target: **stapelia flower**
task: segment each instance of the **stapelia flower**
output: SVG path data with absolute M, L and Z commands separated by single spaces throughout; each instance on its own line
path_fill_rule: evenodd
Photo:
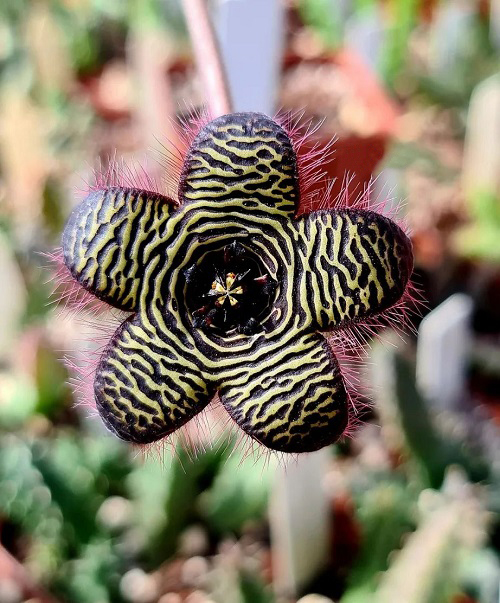
M 387 217 L 367 210 L 324 210 L 296 217 L 299 199 L 299 173 L 293 144 L 283 128 L 266 116 L 251 112 L 221 116 L 202 127 L 187 152 L 180 180 L 179 204 L 159 194 L 131 188 L 112 187 L 94 191 L 72 212 L 63 234 L 63 258 L 73 277 L 87 290 L 114 307 L 133 313 L 118 329 L 101 357 L 95 376 L 94 391 L 97 410 L 108 428 L 124 440 L 144 445 L 174 432 L 205 408 L 217 392 L 225 409 L 244 432 L 271 449 L 293 453 L 316 450 L 337 440 L 347 427 L 349 412 L 348 398 L 337 360 L 322 333 L 370 318 L 393 306 L 403 295 L 412 271 L 412 245 L 402 230 Z

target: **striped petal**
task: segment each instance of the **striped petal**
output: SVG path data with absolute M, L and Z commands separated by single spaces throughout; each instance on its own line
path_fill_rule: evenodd
M 96 372 L 94 391 L 98 411 L 105 425 L 121 439 L 140 444 L 153 442 L 175 431 L 203 409 L 213 397 L 214 391 L 208 387 L 204 377 L 195 365 L 186 362 L 173 341 L 158 338 L 141 324 L 140 319 L 137 315 L 133 320 L 126 321 L 119 329 L 105 351 Z
M 298 248 L 300 262 L 304 268 L 308 297 L 301 300 L 301 305 L 311 316 L 313 326 L 321 330 L 327 330 L 380 313 L 395 304 L 403 295 L 413 268 L 412 242 L 395 223 L 382 215 L 367 211 L 344 210 L 315 212 L 300 219 L 294 223 L 302 243 Z
M 237 113 L 217 118 L 202 128 L 188 151 L 181 179 L 179 198 L 189 202 L 215 200 L 220 202 L 233 201 L 230 211 L 234 211 L 234 200 L 240 200 L 240 206 L 247 207 L 249 212 L 261 203 L 288 215 L 294 213 L 299 200 L 296 156 L 291 142 L 285 131 L 275 122 L 262 114 L 250 113 Z
M 138 190 L 122 188 L 109 188 L 92 192 L 72 213 L 65 227 L 62 242 L 65 263 L 73 276 L 83 287 L 101 299 L 114 306 L 123 310 L 132 311 L 138 308 L 143 273 L 150 257 L 164 244 L 168 219 L 175 208 L 171 200 L 161 195 Z
M 252 365 L 248 371 L 237 365 L 232 375 L 226 375 L 221 384 L 219 391 L 223 405 L 237 424 L 250 436 L 271 449 L 294 453 L 313 451 L 335 442 L 342 434 L 347 424 L 347 398 L 337 361 L 323 336 L 313 333 L 286 338 L 280 348 L 262 356 L 258 365 Z

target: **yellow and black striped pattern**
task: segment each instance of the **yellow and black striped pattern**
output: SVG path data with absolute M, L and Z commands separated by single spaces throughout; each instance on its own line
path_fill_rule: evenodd
M 299 248 L 300 262 L 309 268 L 304 271 L 308 290 L 315 290 L 318 294 L 310 297 L 310 310 L 315 324 L 323 331 L 341 326 L 352 321 L 360 320 L 389 308 L 401 298 L 413 268 L 413 255 L 410 241 L 396 224 L 384 216 L 368 211 L 343 210 L 339 211 L 319 211 L 301 218 L 294 223 L 305 246 Z
M 236 119 L 230 115 L 215 120 L 202 129 L 185 162 L 178 196 L 185 201 L 200 201 L 215 200 L 220 202 L 240 200 L 245 208 L 250 209 L 261 203 L 273 209 L 273 213 L 294 214 L 298 198 L 298 184 L 296 159 L 292 144 L 286 133 L 267 117 L 259 114 L 251 114 L 250 118 Z
M 112 189 L 93 191 L 73 212 L 66 226 L 63 237 L 64 260 L 73 275 L 83 287 L 119 309 L 133 311 L 137 309 L 143 271 L 148 262 L 151 251 L 163 238 L 167 221 L 173 208 L 172 201 L 160 195 L 132 189 L 110 188 Z
M 170 434 L 203 409 L 218 390 L 225 409 L 245 432 L 271 449 L 289 452 L 313 451 L 337 440 L 348 422 L 347 396 L 337 363 L 321 332 L 371 316 L 393 305 L 403 293 L 412 269 L 411 243 L 392 221 L 371 212 L 348 210 L 316 213 L 293 219 L 298 200 L 298 175 L 292 144 L 280 126 L 265 116 L 250 113 L 223 116 L 204 127 L 188 151 L 179 189 L 180 208 L 161 196 L 128 189 L 108 189 L 92 193 L 70 218 L 63 236 L 64 258 L 73 275 L 83 286 L 111 304 L 135 312 L 116 333 L 100 360 L 95 382 L 96 405 L 107 426 L 124 440 L 145 444 Z M 253 335 L 196 328 L 186 297 L 186 268 L 201 264 L 211 251 L 219 250 L 235 240 L 258 259 L 278 285 L 272 305 L 261 319 L 262 331 Z

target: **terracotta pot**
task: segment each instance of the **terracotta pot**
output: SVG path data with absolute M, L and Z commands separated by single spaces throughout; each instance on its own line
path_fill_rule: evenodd
M 296 55 L 289 53 L 284 57 L 284 71 L 294 68 L 300 64 L 321 65 L 329 64 L 334 65 L 339 69 L 348 81 L 357 98 L 359 98 L 370 116 L 370 129 L 373 134 L 362 136 L 355 133 L 340 136 L 334 146 L 334 154 L 331 160 L 325 162 L 324 167 L 329 179 L 335 179 L 331 194 L 334 199 L 340 192 L 346 179 L 350 181 L 349 186 L 350 199 L 354 199 L 368 184 L 376 167 L 383 158 L 388 142 L 395 132 L 396 124 L 400 111 L 398 106 L 387 94 L 373 73 L 356 54 L 348 50 L 343 50 L 336 53 L 319 57 L 306 61 Z M 306 154 L 315 143 L 326 150 L 330 143 L 331 135 L 321 134 L 321 130 L 301 151 Z M 314 112 L 307 107 L 292 107 L 286 106 L 287 110 L 305 110 L 304 119 Z M 307 192 L 324 189 L 324 183 L 314 182 Z M 318 201 L 322 200 L 320 194 Z

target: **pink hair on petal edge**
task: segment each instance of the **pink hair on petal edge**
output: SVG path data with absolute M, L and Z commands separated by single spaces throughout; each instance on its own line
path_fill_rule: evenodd
M 91 331 L 92 335 L 82 335 L 82 344 L 87 347 L 91 344 L 100 343 L 96 348 L 87 351 L 85 357 L 81 352 L 76 355 L 66 355 L 64 360 L 71 375 L 71 383 L 76 400 L 76 405 L 89 410 L 91 414 L 97 416 L 93 388 L 94 377 L 101 357 L 113 335 L 127 315 L 112 307 L 85 290 L 73 277 L 64 262 L 62 248 L 57 248 L 53 252 L 41 254 L 48 260 L 51 279 L 54 284 L 51 303 L 58 306 L 59 316 L 69 320 L 77 318 L 80 325 Z M 178 128 L 182 147 L 164 147 L 161 157 L 161 163 L 167 175 L 161 182 L 150 175 L 146 165 L 137 164 L 131 165 L 113 156 L 99 162 L 99 167 L 92 170 L 92 180 L 77 191 L 77 197 L 84 198 L 91 192 L 113 187 L 139 189 L 167 196 L 173 203 L 177 204 L 177 188 L 184 156 L 192 141 L 200 130 L 210 119 L 208 113 L 204 110 L 197 112 L 191 110 L 192 118 L 186 118 Z
M 59 311 L 77 316 L 84 312 L 89 311 L 94 314 L 98 314 L 111 307 L 87 291 L 76 281 L 65 264 L 63 256 L 63 252 L 61 248 L 56 248 L 54 251 L 40 254 L 49 262 L 48 268 L 51 273 L 51 280 L 53 284 L 53 288 L 51 294 L 52 304 L 57 304 Z
M 300 206 L 297 214 L 308 213 L 318 210 L 339 210 L 348 209 L 374 212 L 391 219 L 410 237 L 409 227 L 405 219 L 401 217 L 404 202 L 395 202 L 390 196 L 374 199 L 373 191 L 375 180 L 371 180 L 362 191 L 352 190 L 353 175 L 346 174 L 342 183 L 341 190 L 337 196 L 332 196 L 333 182 L 329 180 L 324 169 L 325 164 L 332 160 L 335 150 L 336 139 L 332 139 L 328 144 L 314 142 L 315 134 L 321 126 L 321 121 L 314 127 L 311 121 L 302 122 L 304 112 L 278 114 L 275 119 L 286 131 L 291 140 L 297 155 L 300 193 Z M 359 374 L 364 365 L 369 341 L 378 335 L 382 328 L 393 328 L 402 337 L 407 332 L 415 332 L 410 318 L 411 314 L 420 315 L 422 310 L 426 305 L 421 291 L 414 281 L 410 279 L 401 298 L 390 308 L 382 312 L 327 333 L 327 339 L 338 359 L 350 406 L 349 422 L 343 437 L 351 437 L 362 422 L 361 417 L 370 406 L 366 401 L 367 397 L 361 393 Z
M 391 199 L 373 200 L 373 181 L 355 196 L 349 191 L 353 176 L 345 175 L 340 194 L 332 196 L 332 182 L 328 180 L 325 163 L 331 161 L 335 151 L 335 138 L 326 145 L 314 137 L 321 124 L 303 123 L 303 112 L 277 114 L 274 118 L 287 133 L 297 154 L 300 195 L 300 206 L 296 215 L 322 209 L 346 209 L 372 211 L 393 219 L 408 236 L 408 226 L 399 216 L 402 204 L 394 204 Z M 337 358 L 348 397 L 349 421 L 343 437 L 351 437 L 362 422 L 362 418 L 369 405 L 360 385 L 360 372 L 365 363 L 367 343 L 384 327 L 392 327 L 401 334 L 413 328 L 408 315 L 423 305 L 421 293 L 410 280 L 401 299 L 389 309 L 366 319 L 332 331 L 327 334 L 327 340 Z M 72 381 L 78 406 L 86 407 L 91 415 L 97 415 L 93 390 L 94 375 L 101 357 L 114 333 L 126 316 L 84 290 L 73 278 L 63 261 L 62 252 L 60 248 L 51 254 L 45 254 L 54 266 L 55 293 L 65 310 L 76 316 L 85 315 L 87 324 L 100 334 L 91 341 L 100 343 L 84 357 L 66 358 L 66 362 L 73 376 Z M 263 453 L 267 463 L 274 456 L 283 464 L 298 456 L 268 450 L 237 427 L 229 415 L 223 411 L 217 395 L 206 408 L 173 434 L 153 444 L 134 446 L 140 454 L 162 458 L 166 449 L 177 455 L 178 444 L 185 449 L 190 458 L 215 446 L 227 447 L 236 442 L 233 449 L 243 450 L 242 459 Z M 94 181 L 88 184 L 84 193 L 115 186 L 145 190 L 166 195 L 175 204 L 179 203 L 177 192 L 184 158 L 195 137 L 211 118 L 207 110 L 190 110 L 178 127 L 178 146 L 164 146 L 159 161 L 166 175 L 159 181 L 150 176 L 146 167 L 131 167 L 113 157 L 101 169 L 94 171 Z M 103 325 L 102 316 L 111 310 L 116 314 Z
M 283 128 L 289 137 L 296 153 L 299 178 L 299 190 L 300 204 L 296 214 L 306 213 L 317 204 L 317 199 L 319 195 L 319 189 L 329 187 L 328 175 L 325 169 L 325 164 L 331 161 L 334 155 L 336 138 L 331 139 L 326 145 L 322 143 L 315 136 L 322 124 L 322 120 L 315 125 L 311 120 L 303 121 L 304 111 L 295 112 L 280 112 L 273 118 Z
M 153 163 L 163 168 L 163 174 L 160 178 L 152 175 L 151 165 L 147 158 L 142 162 L 129 163 L 121 159 L 117 159 L 115 154 L 100 159 L 98 166 L 92 169 L 92 176 L 90 181 L 86 181 L 81 189 L 77 190 L 77 198 L 84 198 L 91 192 L 113 187 L 137 189 L 166 196 L 175 204 L 179 204 L 178 189 L 184 159 L 191 144 L 199 132 L 211 119 L 210 115 L 207 110 L 190 108 L 189 115 L 174 123 L 174 127 L 177 133 L 177 143 L 170 142 L 166 144 L 161 143 L 161 150 L 153 153 Z
M 81 407 L 87 410 L 90 416 L 97 416 L 93 391 L 94 376 L 101 356 L 117 328 L 126 317 L 126 313 L 113 308 L 84 289 L 73 277 L 64 262 L 62 249 L 58 248 L 52 252 L 42 254 L 49 262 L 48 268 L 51 272 L 51 279 L 53 286 L 51 303 L 57 306 L 57 320 L 71 321 L 76 320 L 81 333 L 80 341 L 84 349 L 78 352 L 64 353 L 64 362 L 70 374 L 70 384 L 74 394 L 76 407 Z

